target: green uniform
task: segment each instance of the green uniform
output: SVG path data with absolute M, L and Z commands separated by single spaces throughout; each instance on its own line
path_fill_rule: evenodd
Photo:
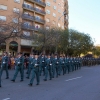
M 30 81 L 30 84 L 33 84 L 35 76 L 36 76 L 37 86 L 40 82 L 40 79 L 39 75 L 40 77 L 39 73 L 40 75 L 39 66 L 40 66 L 39 63 L 39 59 L 34 59 L 32 65 L 32 77 Z
M 4 69 L 6 72 L 6 78 L 9 78 L 8 67 L 8 57 L 7 56 L 3 56 L 2 58 L 1 65 L 1 71 L 0 69 L 1 77 Z
M 68 62 L 69 60 L 68 56 L 65 60 L 66 70 L 68 71 L 68 75 L 70 71 L 70 67 Z
M 40 57 L 40 77 L 43 70 L 43 75 L 45 75 L 45 68 L 46 58 L 47 57 L 44 56 Z
M 71 58 L 71 63 L 72 71 L 74 71 L 74 58 Z
M 22 57 L 18 57 L 20 58 L 16 58 L 16 63 L 15 61 L 16 67 L 15 65 L 16 69 L 15 67 L 15 72 L 14 76 L 12 80 L 15 80 L 18 74 L 19 71 L 21 75 L 21 79 L 22 81 L 24 77 L 23 73 L 24 72 L 23 69 L 24 71 L 23 64 L 24 59 L 23 61 L 24 58 Z
M 82 65 L 82 58 L 79 58 L 79 69 L 81 69 Z
M 1 72 L 0 74 L 0 88 L 1 86 Z
M 29 58 L 29 63 L 28 67 L 29 67 L 27 78 L 29 78 L 34 65 L 33 64 L 34 58 L 32 57 Z
M 64 58 L 60 58 L 60 63 L 61 69 L 63 72 L 63 76 L 65 73 L 65 65 L 66 67 L 65 63 Z
M 48 76 L 48 72 L 49 73 L 50 81 L 52 78 L 52 62 L 50 58 L 47 58 L 46 60 L 45 73 L 45 79 L 43 80 L 47 80 Z
M 56 77 L 58 77 L 59 65 L 59 59 L 57 58 L 53 58 L 52 65 L 53 63 L 53 78 L 55 75 L 55 71 L 56 73 Z

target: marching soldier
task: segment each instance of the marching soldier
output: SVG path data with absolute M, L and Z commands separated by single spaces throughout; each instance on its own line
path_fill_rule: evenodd
M 65 64 L 64 57 L 62 55 L 60 58 L 60 65 L 63 72 L 63 76 L 65 73 Z
M 29 71 L 28 69 L 28 74 L 26 78 L 29 79 L 31 72 L 33 68 L 33 65 L 34 57 L 33 53 L 31 53 L 29 59 L 29 63 L 28 67 Z
M 56 73 L 56 77 L 58 77 L 59 65 L 59 59 L 56 54 L 55 57 L 54 57 L 52 62 L 53 64 L 53 79 L 55 75 L 55 71 Z
M 14 76 L 12 80 L 11 81 L 15 82 L 15 80 L 18 74 L 19 71 L 21 75 L 21 80 L 19 81 L 23 81 L 24 75 L 24 70 L 23 72 L 24 68 L 23 69 L 24 65 L 23 67 L 24 59 L 22 56 L 22 53 L 18 53 L 18 56 L 16 60 L 15 65 L 16 67 Z
M 33 84 L 33 82 L 36 75 L 36 79 L 37 83 L 36 85 L 39 85 L 40 81 L 40 76 L 39 78 L 40 74 L 39 76 L 40 72 L 39 69 L 40 71 L 39 67 L 40 65 L 38 64 L 40 64 L 39 60 L 38 55 L 35 55 L 35 58 L 33 59 L 32 66 L 32 77 L 29 84 L 27 85 L 32 86 Z
M 82 58 L 79 57 L 79 69 L 81 69 L 82 65 Z
M 44 54 L 42 54 L 42 56 L 40 58 L 40 77 L 43 70 L 43 75 L 45 75 L 45 66 L 46 58 Z
M 49 76 L 51 81 L 52 79 L 52 61 L 50 57 L 50 56 L 49 54 L 46 61 L 45 72 L 45 77 L 44 81 L 47 81 L 48 73 L 49 71 Z
M 77 61 L 75 57 L 74 58 L 74 68 L 75 72 L 77 68 Z
M 70 71 L 69 61 L 68 63 L 69 60 L 69 57 L 66 57 L 65 62 L 67 72 L 68 70 L 68 75 Z
M 0 74 L 0 88 L 1 86 L 1 72 Z
M 0 75 L 1 73 L 0 78 L 2 75 L 4 69 L 6 72 L 6 79 L 9 79 L 8 66 L 8 59 L 7 52 L 4 52 L 3 55 L 1 62 L 1 66 Z

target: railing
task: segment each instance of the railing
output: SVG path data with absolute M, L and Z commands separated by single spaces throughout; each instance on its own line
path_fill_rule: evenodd
M 35 20 L 35 17 L 27 14 L 23 14 L 22 17 L 23 18 L 33 20 Z
M 22 24 L 22 28 L 30 30 L 35 30 L 35 26 L 30 25 Z
M 44 6 L 46 6 L 46 3 L 39 0 L 32 0 L 30 1 L 34 1 Z
M 35 20 L 39 22 L 45 23 L 45 20 L 35 17 Z
M 26 4 L 23 4 L 23 8 L 24 7 L 31 10 L 44 14 L 46 14 L 46 12 L 37 8 L 31 6 Z

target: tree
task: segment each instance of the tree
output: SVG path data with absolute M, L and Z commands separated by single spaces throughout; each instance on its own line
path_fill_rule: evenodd
M 7 16 L 7 21 L 5 22 L 1 20 L 0 21 L 0 46 L 2 46 L 2 43 L 7 43 L 7 40 L 10 39 L 23 39 L 21 38 L 26 39 L 33 39 L 33 34 L 30 36 L 28 36 L 24 34 L 22 34 L 23 32 L 23 28 L 28 28 L 28 26 L 26 26 L 22 20 L 22 18 L 24 14 L 20 13 L 12 13 L 12 15 Z
M 39 29 L 37 34 L 34 34 L 34 38 L 35 37 L 33 45 L 37 44 L 40 48 L 42 51 L 43 52 L 47 51 L 52 52 L 50 51 L 56 52 L 58 46 L 60 35 L 60 29 L 53 28 L 49 29 L 49 30 L 45 28 L 40 28 L 42 29 Z

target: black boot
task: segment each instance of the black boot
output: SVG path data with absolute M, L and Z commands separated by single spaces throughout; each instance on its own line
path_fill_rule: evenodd
M 44 79 L 44 81 L 47 81 L 47 79 Z
M 11 81 L 14 82 L 16 81 L 12 79 Z
M 30 84 L 27 85 L 32 86 L 31 82 Z

